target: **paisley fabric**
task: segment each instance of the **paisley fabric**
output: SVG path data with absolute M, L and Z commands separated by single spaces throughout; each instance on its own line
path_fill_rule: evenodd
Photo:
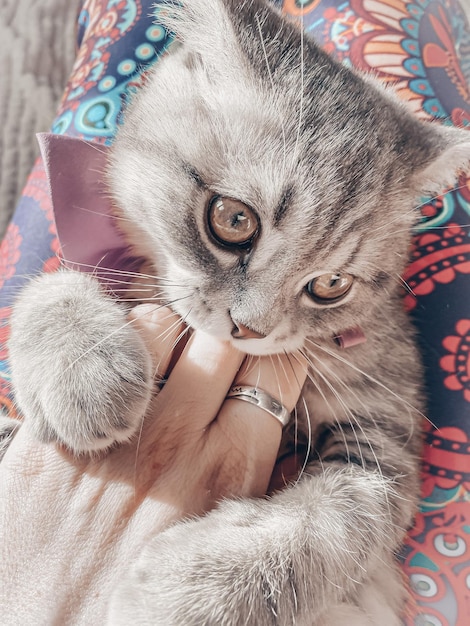
M 409 536 L 402 556 L 403 570 L 411 584 L 413 598 L 404 615 L 405 626 L 467 626 L 470 622 L 470 179 L 462 176 L 457 187 L 435 198 L 423 198 L 417 209 L 421 219 L 415 234 L 410 263 L 405 275 L 404 301 L 417 326 L 425 363 L 429 407 L 422 472 L 422 497 L 420 514 Z M 470 29 L 458 0 L 282 0 L 283 10 L 302 21 L 306 30 L 332 54 L 345 63 L 378 75 L 384 81 L 391 84 L 422 118 L 470 128 Z M 84 0 L 77 28 L 77 59 L 52 129 L 56 133 L 84 138 L 101 145 L 111 143 L 124 105 L 141 85 L 148 69 L 166 50 L 170 42 L 158 19 L 162 6 L 152 0 Z M 44 167 L 40 159 L 34 167 L 0 249 L 0 405 L 14 416 L 6 343 L 13 298 L 28 277 L 42 271 L 53 272 L 59 267 L 59 248 Z

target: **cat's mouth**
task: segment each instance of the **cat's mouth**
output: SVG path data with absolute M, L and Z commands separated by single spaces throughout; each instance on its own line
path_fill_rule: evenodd
M 283 336 L 273 331 L 266 335 L 240 323 L 236 322 L 232 318 L 233 326 L 231 333 L 231 343 L 239 350 L 251 355 L 274 355 L 299 349 L 302 345 L 304 341 L 298 341 L 294 338 L 289 336 L 287 333 Z
M 261 328 L 262 323 L 257 324 L 243 323 L 234 319 L 229 310 L 220 309 L 210 307 L 203 298 L 192 298 L 190 303 L 186 297 L 179 300 L 174 300 L 171 306 L 191 329 L 200 330 L 221 340 L 229 342 L 239 351 L 250 355 L 259 356 L 272 355 L 293 352 L 303 348 L 305 337 L 292 331 L 286 321 L 282 322 L 264 333 Z

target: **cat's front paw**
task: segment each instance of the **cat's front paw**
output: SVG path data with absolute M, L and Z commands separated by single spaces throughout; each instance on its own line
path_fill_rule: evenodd
M 107 626 L 126 626 L 131 623 L 159 626 L 268 626 L 311 626 L 316 623 L 311 609 L 314 599 L 304 602 L 305 581 L 296 578 L 298 572 L 294 564 L 291 548 L 288 543 L 284 546 L 275 520 L 272 526 L 262 510 L 266 502 L 249 501 L 225 502 L 219 510 L 214 511 L 202 518 L 175 525 L 157 536 L 146 546 L 125 577 L 120 580 L 111 600 Z
M 402 575 L 392 555 L 377 560 L 376 567 L 364 581 L 348 591 L 343 581 L 351 575 L 339 569 L 336 579 L 327 578 L 319 556 L 309 540 L 308 518 L 288 500 L 285 507 L 272 507 L 270 501 L 260 500 L 225 501 L 218 508 L 201 518 L 177 524 L 151 539 L 124 577 L 120 577 L 110 603 L 107 625 L 150 624 L 154 626 L 376 626 L 401 626 L 400 612 L 405 603 Z M 328 582 L 334 590 L 333 594 L 327 590 Z M 277 499 L 283 499 L 283 494 L 278 494 Z
M 103 292 L 96 280 L 86 274 L 65 271 L 54 274 L 44 275 L 31 282 L 21 295 L 14 307 L 9 347 L 13 382 L 18 406 L 37 437 L 44 441 L 59 440 L 76 453 L 103 449 L 114 443 L 128 440 L 138 428 L 149 402 L 151 391 L 151 361 L 142 339 L 133 326 L 128 323 L 125 310 Z

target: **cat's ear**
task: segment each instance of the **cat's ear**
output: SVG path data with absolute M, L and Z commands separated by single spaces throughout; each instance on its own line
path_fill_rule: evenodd
M 414 175 L 414 182 L 418 192 L 426 194 L 434 194 L 453 186 L 461 173 L 470 173 L 470 132 L 456 128 L 427 124 L 433 142 L 428 144 L 427 151 L 428 157 L 424 161 L 422 168 Z
M 207 71 L 216 71 L 217 67 L 236 68 L 239 55 L 239 46 L 229 8 L 232 3 L 222 0 L 189 0 L 183 4 L 178 0 L 164 0 L 158 6 L 158 19 L 167 30 L 185 49 L 185 63 L 189 69 L 200 69 L 204 67 Z

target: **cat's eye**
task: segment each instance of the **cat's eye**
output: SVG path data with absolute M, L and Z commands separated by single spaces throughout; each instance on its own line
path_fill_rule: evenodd
M 348 274 L 332 273 L 325 273 L 309 281 L 305 288 L 309 296 L 318 303 L 329 304 L 333 303 L 345 297 L 351 288 L 354 280 L 352 276 Z
M 226 246 L 237 247 L 243 247 L 248 245 L 252 241 L 259 231 L 259 221 L 258 217 L 252 209 L 241 201 L 225 197 L 215 196 L 211 201 L 208 208 L 208 224 L 210 231 L 215 239 L 220 243 Z

